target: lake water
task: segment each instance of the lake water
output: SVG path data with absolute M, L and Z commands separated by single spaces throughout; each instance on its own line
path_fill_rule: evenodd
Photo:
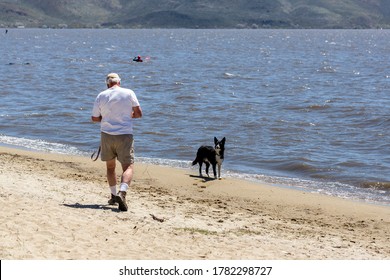
M 189 164 L 195 157 L 197 148 L 202 144 L 213 145 L 213 138 L 227 137 L 223 175 L 259 181 L 343 197 L 390 205 L 390 60 L 390 30 L 185 30 L 80 30 L 12 29 L 6 34 L 1 29 L 0 88 L 0 144 L 17 146 L 36 150 L 89 156 L 99 144 L 99 126 L 90 121 L 92 105 L 97 94 L 105 88 L 105 75 L 110 72 L 118 72 L 122 78 L 122 86 L 135 90 L 145 116 L 135 122 L 136 158 L 140 161 L 198 170 Z M 140 54 L 144 59 L 143 63 L 132 62 L 132 58 Z

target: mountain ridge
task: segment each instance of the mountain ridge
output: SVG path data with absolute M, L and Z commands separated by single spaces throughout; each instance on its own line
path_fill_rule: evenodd
M 329 28 L 351 29 L 356 28 L 390 28 L 390 1 L 384 0 L 269 0 L 256 1 L 252 0 L 137 0 L 130 1 L 120 0 L 0 0 L 0 27 L 42 27 L 59 28 L 63 27 L 74 28 Z

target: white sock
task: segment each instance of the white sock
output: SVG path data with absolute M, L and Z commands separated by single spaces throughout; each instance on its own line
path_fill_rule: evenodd
M 125 191 L 126 192 L 127 191 L 129 187 L 127 183 L 121 183 L 120 187 L 120 191 Z
M 110 186 L 111 194 L 116 195 L 116 185 L 114 186 Z

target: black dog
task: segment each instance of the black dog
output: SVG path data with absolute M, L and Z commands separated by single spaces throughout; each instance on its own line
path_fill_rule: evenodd
M 213 169 L 214 177 L 217 178 L 216 173 L 216 165 L 218 165 L 218 178 L 221 179 L 221 166 L 224 159 L 225 141 L 226 141 L 225 137 L 220 141 L 214 136 L 214 144 L 215 144 L 214 148 L 211 146 L 202 146 L 198 149 L 197 153 L 196 158 L 191 164 L 194 165 L 199 164 L 199 173 L 202 178 L 202 167 L 203 161 L 206 165 L 206 173 L 209 178 L 209 174 L 208 172 L 210 164 L 212 165 Z

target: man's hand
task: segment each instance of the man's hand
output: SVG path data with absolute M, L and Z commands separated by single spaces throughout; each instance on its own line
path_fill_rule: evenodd
M 135 106 L 137 107 L 133 107 L 132 118 L 141 118 L 142 116 L 142 110 L 140 106 Z
M 96 117 L 92 116 L 91 118 L 93 122 L 101 122 L 102 118 L 102 116 Z

